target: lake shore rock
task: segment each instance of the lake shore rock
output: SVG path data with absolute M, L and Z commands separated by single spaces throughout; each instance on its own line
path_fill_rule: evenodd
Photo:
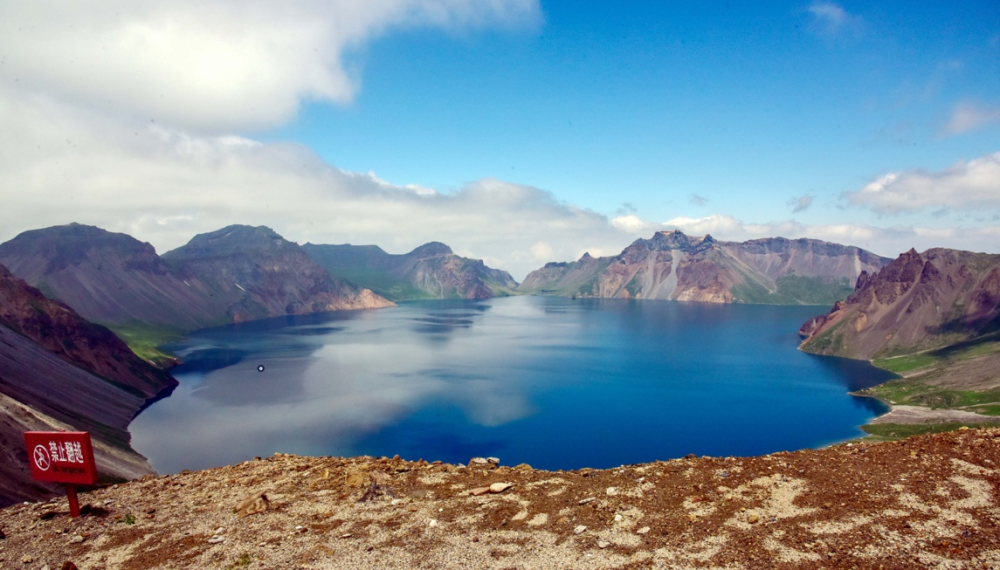
M 93 505 L 90 516 L 69 519 L 65 499 L 15 505 L 0 511 L 0 567 L 19 567 L 28 558 L 35 567 L 62 568 L 67 561 L 83 569 L 222 568 L 764 568 L 987 568 L 1000 566 L 1000 428 L 969 429 L 878 444 L 863 442 L 757 457 L 695 457 L 601 470 L 548 471 L 501 466 L 491 469 L 384 458 L 318 458 L 283 455 L 205 471 L 153 477 L 81 494 L 81 502 Z M 348 473 L 364 473 L 385 491 L 365 500 L 366 487 L 348 485 Z M 512 486 L 501 493 L 469 493 L 499 483 Z

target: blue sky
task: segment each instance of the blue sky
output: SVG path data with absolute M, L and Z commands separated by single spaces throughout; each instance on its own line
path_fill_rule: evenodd
M 609 214 L 629 205 L 650 219 L 665 220 L 679 214 L 724 210 L 766 220 L 789 199 L 810 193 L 833 205 L 840 192 L 856 190 L 882 172 L 915 168 L 939 170 L 956 161 L 996 152 L 1000 138 L 997 128 L 950 136 L 941 134 L 956 105 L 966 102 L 1000 106 L 999 4 L 866 4 L 840 25 L 802 3 L 773 3 L 769 5 L 636 2 L 623 11 L 620 3 L 542 2 L 544 22 L 537 26 L 475 35 L 411 32 L 380 39 L 352 58 L 362 71 L 361 89 L 354 103 L 342 108 L 322 102 L 307 104 L 293 123 L 260 136 L 301 141 L 335 165 L 354 171 L 374 171 L 384 179 L 448 190 L 483 177 L 503 178 L 549 190 L 564 199 Z M 691 203 L 692 193 L 706 199 L 704 205 Z
M 264 224 L 297 241 L 376 243 L 395 253 L 434 239 L 451 244 L 456 251 L 512 270 L 517 278 L 546 261 L 572 259 L 584 251 L 611 255 L 629 242 L 667 228 L 737 240 L 774 235 L 823 239 L 867 247 L 885 255 L 937 246 L 1000 252 L 1000 5 L 995 2 L 787 2 L 753 3 L 581 2 L 521 0 L 405 0 L 271 3 L 218 1 L 163 3 L 107 1 L 103 9 L 52 19 L 43 2 L 9 2 L 0 24 L 0 124 L 33 142 L 0 154 L 9 175 L 0 190 L 15 205 L 3 221 L 7 239 L 23 229 L 75 220 L 137 235 L 163 251 L 228 223 Z M 68 207 L 52 211 L 59 195 Z

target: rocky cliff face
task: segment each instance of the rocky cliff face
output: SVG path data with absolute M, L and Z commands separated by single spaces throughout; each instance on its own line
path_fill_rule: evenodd
M 511 294 L 518 285 L 506 271 L 489 268 L 481 261 L 456 256 L 446 244 L 431 242 L 402 255 L 389 254 L 376 246 L 326 245 L 305 244 L 303 248 L 310 257 L 333 275 L 349 280 L 394 300 L 445 298 L 482 299 Z
M 22 433 L 29 430 L 84 430 L 92 433 L 99 470 L 106 477 L 129 479 L 153 472 L 145 459 L 130 448 L 127 426 L 146 400 L 176 387 L 176 380 L 138 358 L 109 329 L 87 322 L 67 306 L 49 299 L 0 266 L 0 459 L 0 504 L 51 495 L 54 488 L 31 481 Z
M 831 304 L 849 294 L 853 283 L 863 271 L 875 271 L 890 261 L 858 248 L 807 239 L 770 238 L 739 243 L 715 241 L 711 236 L 692 238 L 678 231 L 656 233 L 651 239 L 639 239 L 617 256 L 597 259 L 585 254 L 579 261 L 571 263 L 551 263 L 527 276 L 519 288 L 520 292 L 569 296 L 638 298 L 725 303 Z
M 945 249 L 932 249 L 921 254 L 911 249 L 879 271 L 863 273 L 857 281 L 855 291 L 846 299 L 837 303 L 829 314 L 812 319 L 799 331 L 805 338 L 802 347 L 806 351 L 865 359 L 898 355 L 949 345 L 996 331 L 1000 323 L 1000 256 Z
M 349 308 L 370 308 L 390 305 L 372 292 L 358 291 L 330 277 L 307 258 L 300 248 L 266 228 L 235 226 L 194 238 L 189 244 L 161 258 L 151 246 L 128 236 L 76 224 L 26 232 L 0 246 L 0 263 L 44 293 L 69 305 L 89 320 L 117 328 L 138 326 L 179 332 L 250 319 Z

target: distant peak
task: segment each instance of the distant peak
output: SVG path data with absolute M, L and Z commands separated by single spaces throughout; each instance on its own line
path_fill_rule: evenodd
M 428 257 L 432 256 L 453 254 L 452 248 L 440 242 L 429 242 L 414 249 L 409 255 L 412 255 L 420 257 Z
M 580 261 L 581 261 L 593 259 L 593 257 L 588 253 L 590 252 L 586 252 L 581 256 Z

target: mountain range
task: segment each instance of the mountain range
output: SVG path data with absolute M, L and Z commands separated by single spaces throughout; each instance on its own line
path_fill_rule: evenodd
M 395 301 L 423 299 L 447 299 L 452 298 L 481 299 L 514 294 L 518 285 L 507 271 L 488 268 L 483 261 L 457 256 L 448 245 L 431 241 L 406 254 L 396 255 L 387 253 L 378 246 L 328 245 L 304 244 L 302 248 L 310 258 L 333 275 L 367 288 L 388 299 Z
M 517 290 L 524 293 L 579 297 L 633 298 L 702 302 L 829 305 L 851 293 L 856 279 L 863 273 L 876 271 L 891 261 L 856 247 L 806 239 L 767 238 L 738 243 L 718 241 L 707 235 L 702 238 L 692 238 L 678 231 L 657 232 L 652 239 L 638 239 L 616 256 L 595 258 L 586 253 L 575 263 L 550 263 L 528 275 Z
M 126 235 L 76 223 L 22 233 L 0 247 L 0 263 L 49 296 L 69 305 L 86 318 L 127 334 L 139 328 L 183 332 L 206 327 L 277 316 L 335 310 L 387 307 L 392 303 L 366 289 L 359 289 L 333 276 L 313 262 L 298 245 L 286 240 L 268 228 L 235 225 L 194 237 L 187 245 L 159 256 L 151 245 Z

